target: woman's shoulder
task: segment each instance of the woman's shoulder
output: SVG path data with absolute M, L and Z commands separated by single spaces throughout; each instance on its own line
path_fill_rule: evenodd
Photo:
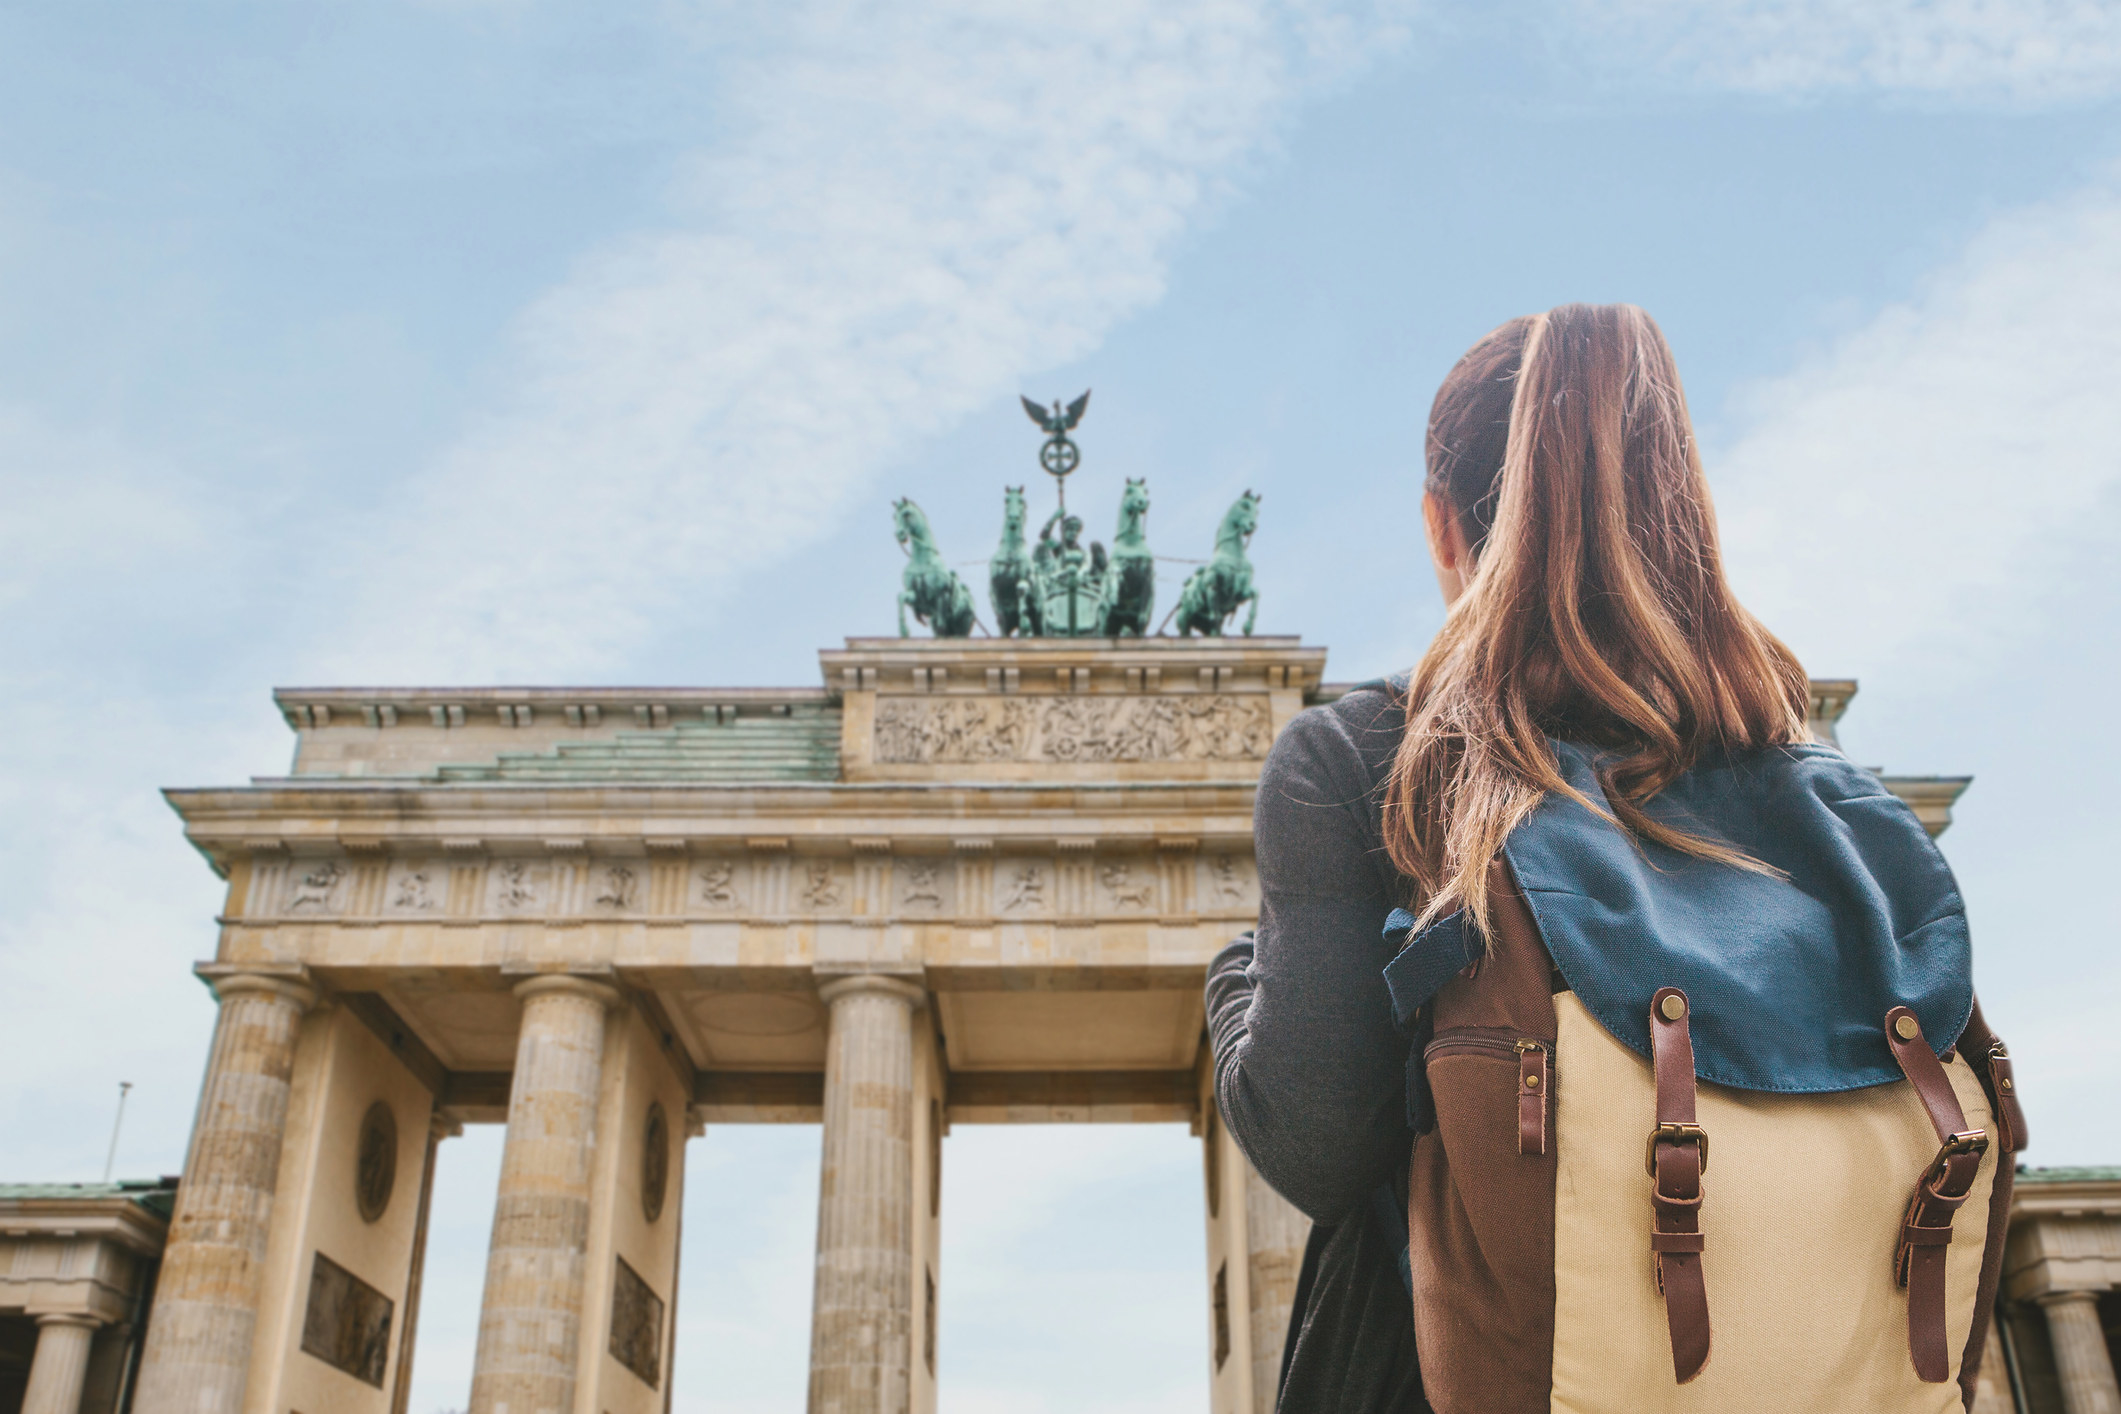
M 1339 799 L 1365 794 L 1387 775 L 1405 730 L 1404 694 L 1393 681 L 1381 679 L 1352 687 L 1295 715 L 1279 735 L 1269 756 L 1264 778 L 1283 783 L 1313 783 L 1326 788 Z

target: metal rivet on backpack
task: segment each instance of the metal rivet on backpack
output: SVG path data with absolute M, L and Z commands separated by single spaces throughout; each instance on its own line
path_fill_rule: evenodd
M 1540 1077 L 1536 1074 L 1529 1074 L 1524 1077 L 1524 1083 L 1527 1089 L 1537 1089 L 1540 1083 Z
M 1660 1011 L 1666 1020 L 1676 1022 L 1686 1014 L 1686 1001 L 1677 994 L 1666 995 L 1660 1006 Z
M 2013 1087 L 2012 1080 L 2008 1077 L 2001 1079 L 2001 1088 L 2005 1090 L 2011 1090 Z
M 1903 1015 L 1894 1022 L 1895 1033 L 1903 1041 L 1914 1041 L 1920 1034 L 1919 1024 L 1912 1015 Z

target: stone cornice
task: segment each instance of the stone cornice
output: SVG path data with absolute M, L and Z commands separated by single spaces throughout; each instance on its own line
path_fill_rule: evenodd
M 2121 1218 L 2121 1179 L 2027 1182 L 2022 1175 L 2013 1192 L 2012 1222 L 2037 1217 L 2088 1217 Z
M 154 1256 L 161 1251 L 169 1223 L 130 1197 L 120 1196 L 0 1198 L 0 1234 L 9 1237 L 92 1237 L 113 1241 L 141 1255 Z
M 826 690 L 838 694 L 860 691 L 915 692 L 1012 692 L 1310 690 L 1319 687 L 1328 654 L 1323 646 L 1306 646 L 1298 636 L 1261 635 L 1248 637 L 1051 638 L 975 638 L 957 639 L 847 638 L 844 648 L 822 650 L 818 656 Z
M 610 718 L 614 725 L 663 725 L 674 719 L 712 717 L 719 706 L 762 711 L 779 704 L 824 703 L 832 694 L 816 687 L 407 687 L 343 686 L 274 688 L 273 698 L 290 725 L 298 730 L 336 726 L 450 725 L 452 708 L 459 714 L 456 724 L 495 717 L 501 707 L 525 706 L 564 721 L 570 709 L 596 708 L 599 718 Z M 397 720 L 382 722 L 383 708 Z

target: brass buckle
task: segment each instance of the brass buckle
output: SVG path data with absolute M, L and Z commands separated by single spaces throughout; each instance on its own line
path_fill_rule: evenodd
M 1700 1158 L 1700 1171 L 1705 1174 L 1708 1164 L 1708 1137 L 1704 1129 L 1697 1124 L 1679 1123 L 1661 1123 L 1654 1127 L 1647 1139 L 1645 1165 L 1647 1174 L 1654 1179 L 1656 1175 L 1655 1166 L 1655 1151 L 1659 1140 L 1668 1140 L 1676 1143 L 1692 1141 L 1698 1146 Z
M 1989 1147 L 1990 1141 L 1986 1131 L 1971 1131 L 1952 1134 L 1944 1141 L 1925 1176 L 1926 1183 L 1942 1178 L 1948 1170 L 1948 1160 L 1959 1154 L 1970 1153 L 1978 1156 L 1984 1154 Z

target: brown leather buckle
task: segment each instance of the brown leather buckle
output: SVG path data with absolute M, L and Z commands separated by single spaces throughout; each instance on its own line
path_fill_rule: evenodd
M 1693 1142 L 1698 1146 L 1701 1172 L 1705 1174 L 1708 1164 L 1708 1137 L 1701 1125 L 1689 1123 L 1661 1123 L 1654 1127 L 1647 1139 L 1645 1166 L 1647 1174 L 1654 1179 L 1656 1175 L 1655 1161 L 1657 1144 L 1662 1140 L 1678 1143 Z M 1982 1137 L 1985 1147 L 1985 1133 Z
M 1986 1131 L 1969 1131 L 1952 1134 L 1944 1141 L 1926 1173 L 1924 1180 L 1926 1185 L 1945 1176 L 1951 1158 L 1961 1154 L 1983 1155 L 1988 1150 L 1990 1142 Z

